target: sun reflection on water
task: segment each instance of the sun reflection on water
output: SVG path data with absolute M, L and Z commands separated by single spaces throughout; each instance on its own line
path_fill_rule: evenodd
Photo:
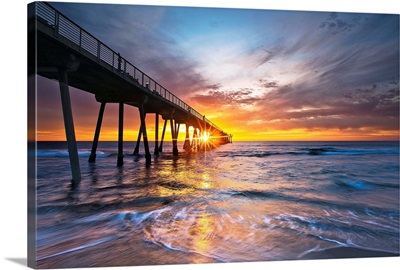
M 214 220 L 209 214 L 203 214 L 198 216 L 195 223 L 191 227 L 189 233 L 192 240 L 193 250 L 197 253 L 202 254 L 206 254 L 210 249 L 213 239 L 215 229 Z

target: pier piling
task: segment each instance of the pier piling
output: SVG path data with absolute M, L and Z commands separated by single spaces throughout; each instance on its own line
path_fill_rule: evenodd
M 186 132 L 185 141 L 183 147 L 184 150 L 186 151 L 190 151 L 191 149 L 190 141 L 189 132 L 189 126 L 186 122 Z
M 124 109 L 124 103 L 120 102 L 122 103 L 119 103 L 119 119 L 118 138 L 118 153 L 117 166 L 122 166 L 123 164 L 123 127 Z
M 178 137 L 177 134 L 178 133 L 177 126 L 172 116 L 171 116 L 170 120 L 171 128 L 172 141 L 173 147 L 173 155 L 176 156 L 178 155 L 177 138 Z
M 142 126 L 141 124 L 139 130 L 138 134 L 138 138 L 137 139 L 135 148 L 133 152 L 133 155 L 137 155 L 139 154 L 139 150 L 140 144 L 142 133 Z
M 146 114 L 145 113 L 143 104 L 141 103 L 139 106 L 139 111 L 141 123 L 141 131 L 143 134 L 143 139 L 145 150 L 146 165 L 150 165 L 151 163 L 151 156 L 148 143 L 148 139 L 147 135 L 145 119 Z
M 157 112 L 155 115 L 155 144 L 154 153 L 155 155 L 159 155 L 159 148 L 158 144 L 159 122 L 159 115 Z
M 100 108 L 97 123 L 94 138 L 93 142 L 92 147 L 91 153 L 89 157 L 89 162 L 95 162 L 96 158 L 96 151 L 97 149 L 100 132 L 103 117 L 106 103 L 104 102 L 102 102 Z
M 81 174 L 80 170 L 79 159 L 76 140 L 72 113 L 70 96 L 69 91 L 67 70 L 63 69 L 58 69 L 59 84 L 64 122 L 68 149 L 71 168 L 73 184 L 78 184 L 81 179 Z
M 165 119 L 164 122 L 164 124 L 162 134 L 161 140 L 159 148 L 159 152 L 162 153 L 163 151 L 163 144 L 165 133 L 166 127 L 168 120 L 169 119 Z

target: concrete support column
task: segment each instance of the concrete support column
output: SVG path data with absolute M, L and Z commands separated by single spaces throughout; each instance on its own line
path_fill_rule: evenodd
M 117 166 L 122 166 L 123 164 L 123 127 L 124 109 L 124 105 L 123 103 L 119 103 L 119 119 L 118 138 L 118 151 Z
M 96 158 L 96 151 L 97 149 L 100 132 L 103 117 L 106 103 L 104 102 L 102 102 L 100 108 L 97 123 L 94 138 L 93 142 L 92 147 L 91 153 L 89 157 L 89 162 L 95 162 Z
M 198 146 L 198 141 L 197 128 L 194 128 L 194 130 L 192 138 L 192 142 L 191 146 L 192 150 L 193 150 L 197 151 L 198 149 L 197 150 Z
M 164 124 L 162 134 L 161 140 L 159 148 L 159 152 L 162 152 L 163 150 L 163 144 L 165 133 L 166 127 L 168 120 L 167 118 L 165 121 L 164 119 Z
M 141 123 L 141 131 L 143 134 L 143 140 L 145 149 L 145 153 L 146 163 L 147 166 L 151 164 L 151 156 L 148 143 L 148 139 L 147 135 L 145 119 L 145 113 L 143 104 L 140 104 L 139 107 L 139 111 Z
M 67 73 L 65 69 L 59 69 L 58 72 L 60 91 L 62 107 L 65 129 L 71 169 L 72 175 L 72 183 L 77 184 L 80 182 L 81 178 L 80 166 L 75 134 L 74 127 L 71 105 L 69 90 L 68 81 L 68 77 Z
M 200 150 L 201 138 L 201 130 L 197 129 L 195 130 L 197 130 L 196 135 L 196 150 L 198 151 Z
M 177 138 L 177 134 L 178 132 L 176 124 L 172 117 L 172 115 L 170 120 L 171 126 L 172 141 L 173 147 L 173 155 L 177 156 L 178 155 Z
M 139 154 L 139 150 L 140 144 L 142 133 L 142 125 L 140 125 L 139 132 L 138 131 L 138 136 L 135 148 L 133 152 L 133 155 L 137 155 Z
M 189 132 L 189 126 L 190 125 L 186 124 L 186 132 L 185 141 L 183 147 L 184 150 L 186 151 L 190 151 L 191 149 L 190 141 Z
M 160 114 L 156 113 L 155 118 L 155 144 L 154 153 L 155 155 L 159 155 L 158 137 L 159 129 L 159 115 Z

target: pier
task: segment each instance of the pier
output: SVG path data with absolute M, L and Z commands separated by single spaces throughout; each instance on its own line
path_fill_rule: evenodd
M 163 152 L 163 145 L 166 129 L 170 128 L 172 136 L 172 155 L 178 155 L 178 136 L 181 125 L 185 125 L 186 133 L 183 148 L 187 152 L 200 150 L 207 147 L 208 142 L 201 139 L 205 134 L 211 138 L 212 144 L 216 146 L 232 142 L 232 135 L 222 130 L 203 115 L 190 106 L 119 54 L 48 4 L 43 2 L 37 2 L 29 6 L 28 15 L 28 25 L 30 33 L 28 40 L 30 49 L 36 53 L 36 59 L 28 53 L 29 65 L 34 66 L 33 73 L 59 82 L 62 109 L 73 182 L 78 183 L 81 178 L 80 169 L 69 90 L 70 86 L 94 95 L 99 104 L 99 110 L 89 162 L 95 162 L 97 149 L 105 107 L 110 103 L 115 103 L 119 104 L 118 123 L 118 147 L 117 166 L 123 165 L 123 132 L 124 106 L 133 106 L 139 109 L 140 126 L 136 146 L 132 154 L 138 154 L 140 141 L 144 144 L 146 164 L 151 165 L 152 154 L 157 155 Z M 149 148 L 149 140 L 146 127 L 146 118 L 147 114 L 155 114 L 155 147 L 153 152 Z M 164 121 L 160 140 L 159 131 L 160 120 Z M 189 127 L 193 127 L 193 135 L 189 134 Z

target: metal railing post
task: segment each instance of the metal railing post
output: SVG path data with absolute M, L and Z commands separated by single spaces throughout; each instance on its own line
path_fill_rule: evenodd
M 115 53 L 111 54 L 113 55 L 112 60 L 112 69 L 114 72 L 115 66 L 114 68 L 115 58 Z
M 79 42 L 79 49 L 83 48 L 82 47 L 82 29 L 80 29 Z
M 55 31 L 54 35 L 57 37 L 58 37 L 59 27 L 59 13 L 57 12 L 55 12 L 55 22 L 54 31 Z
M 124 58 L 124 72 L 123 77 L 126 78 L 126 61 Z
M 97 62 L 100 62 L 100 43 L 98 40 L 97 45 Z

